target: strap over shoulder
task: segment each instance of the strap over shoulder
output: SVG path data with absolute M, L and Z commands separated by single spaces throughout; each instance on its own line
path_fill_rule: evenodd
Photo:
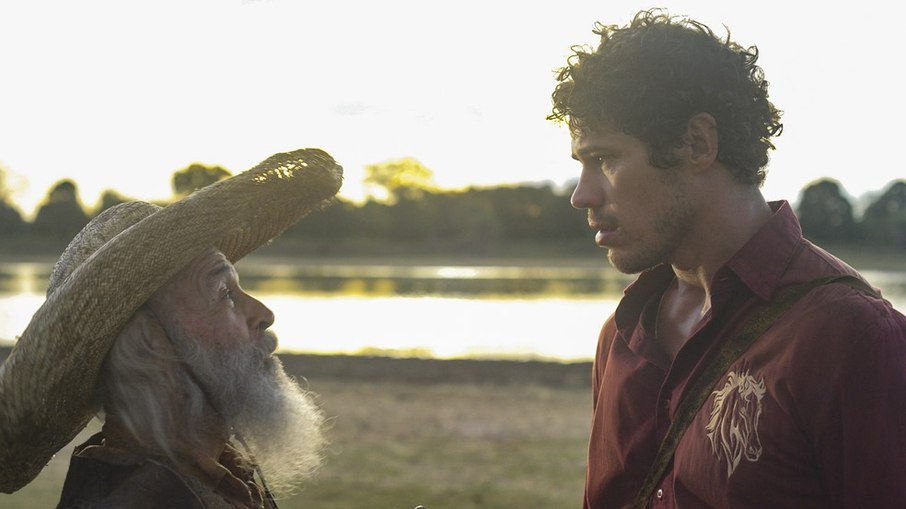
M 643 508 L 663 476 L 686 429 L 710 395 L 714 386 L 733 362 L 739 358 L 745 350 L 800 299 L 814 289 L 820 286 L 837 283 L 844 284 L 868 295 L 879 297 L 879 293 L 861 278 L 847 274 L 838 274 L 788 286 L 781 289 L 767 305 L 747 317 L 733 337 L 723 345 L 714 357 L 691 385 L 676 411 L 674 418 L 651 466 L 633 505 L 634 509 Z

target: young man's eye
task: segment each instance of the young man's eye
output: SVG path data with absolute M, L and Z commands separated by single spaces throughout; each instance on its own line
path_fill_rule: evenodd
M 593 156 L 592 159 L 595 163 L 602 164 L 612 159 L 612 155 L 608 153 L 601 153 Z
M 600 155 L 593 158 L 595 165 L 603 171 L 607 171 L 611 165 L 612 161 L 612 157 L 608 155 Z

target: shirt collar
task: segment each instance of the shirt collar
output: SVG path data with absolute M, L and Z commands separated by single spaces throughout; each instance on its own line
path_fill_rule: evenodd
M 726 263 L 725 267 L 733 272 L 754 293 L 764 300 L 769 300 L 781 284 L 781 279 L 802 241 L 801 227 L 788 201 L 777 201 L 768 203 L 774 213 L 765 225 Z
M 662 264 L 642 272 L 624 291 L 624 295 L 615 312 L 615 324 L 624 337 L 628 337 L 629 330 L 638 323 L 641 311 L 649 298 L 654 294 L 663 290 L 674 276 L 672 268 L 669 264 Z
M 774 212 L 768 222 L 716 273 L 716 279 L 729 270 L 756 295 L 765 300 L 770 300 L 774 293 L 782 284 L 781 279 L 802 241 L 802 234 L 798 219 L 787 201 L 775 201 L 768 204 Z M 667 264 L 661 264 L 640 274 L 637 279 L 624 289 L 624 296 L 616 311 L 615 319 L 617 327 L 621 332 L 637 323 L 640 311 L 653 293 L 662 291 L 673 277 L 673 269 Z

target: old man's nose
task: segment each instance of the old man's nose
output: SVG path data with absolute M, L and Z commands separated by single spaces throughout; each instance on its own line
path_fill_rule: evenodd
M 261 302 L 250 295 L 246 294 L 247 299 L 246 304 L 246 311 L 248 319 L 248 325 L 250 330 L 263 331 L 267 329 L 273 325 L 275 318 L 274 313 L 266 306 Z

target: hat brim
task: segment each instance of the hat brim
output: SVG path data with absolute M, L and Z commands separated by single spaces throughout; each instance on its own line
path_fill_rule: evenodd
M 35 314 L 0 370 L 0 491 L 12 493 L 32 480 L 59 449 L 71 441 L 92 417 L 91 396 L 103 361 L 115 338 L 135 311 L 163 284 L 190 261 L 213 245 L 234 262 L 278 235 L 308 213 L 325 206 L 338 191 L 342 182 L 342 168 L 326 153 L 317 149 L 304 149 L 272 156 L 248 171 L 209 186 L 146 217 L 103 245 L 53 290 Z

